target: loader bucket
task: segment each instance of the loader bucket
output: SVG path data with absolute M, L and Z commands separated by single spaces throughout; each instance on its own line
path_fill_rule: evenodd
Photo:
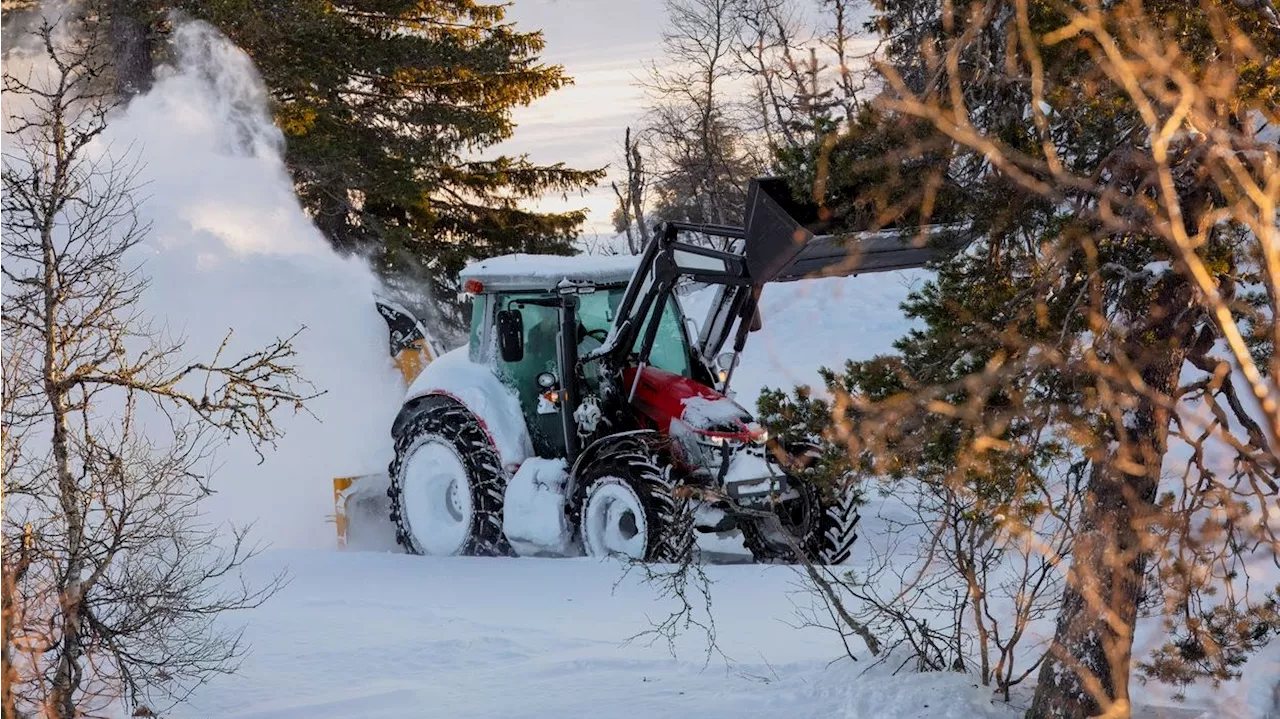
M 751 181 L 748 194 L 745 226 L 747 267 L 754 284 L 796 280 L 808 277 L 841 276 L 916 268 L 947 257 L 966 246 L 972 240 L 966 223 L 826 235 L 831 225 L 817 205 L 796 200 L 784 180 L 777 178 L 758 178 Z

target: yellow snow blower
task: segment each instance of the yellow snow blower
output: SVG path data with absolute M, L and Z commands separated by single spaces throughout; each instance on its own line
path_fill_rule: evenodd
M 394 546 L 394 535 L 379 541 L 371 537 L 352 536 L 359 533 L 378 533 L 374 528 L 387 526 L 388 500 L 386 493 L 388 481 L 385 473 L 337 477 L 332 480 L 334 496 L 334 520 L 339 548 L 346 548 L 353 538 L 359 545 Z M 430 335 L 423 324 L 409 311 L 393 302 L 381 297 L 375 299 L 376 308 L 387 324 L 390 332 L 389 352 L 404 380 L 406 389 L 429 363 L 440 355 L 443 349 Z M 371 521 L 353 522 L 354 517 Z

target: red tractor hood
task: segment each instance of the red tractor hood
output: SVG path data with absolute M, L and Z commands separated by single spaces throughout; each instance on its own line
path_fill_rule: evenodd
M 670 372 L 652 367 L 644 367 L 634 394 L 633 406 L 652 421 L 661 433 L 670 434 L 672 420 L 680 420 L 699 434 L 749 441 L 761 436 L 761 430 L 749 412 L 719 392 L 698 382 Z M 637 369 L 630 366 L 623 371 L 624 387 L 628 392 L 635 382 Z

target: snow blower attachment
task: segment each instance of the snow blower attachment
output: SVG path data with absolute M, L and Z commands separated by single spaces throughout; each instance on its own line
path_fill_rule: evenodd
M 386 518 L 389 510 L 387 492 L 389 481 L 384 471 L 370 474 L 339 477 L 332 479 L 334 495 L 334 520 L 339 547 L 344 548 L 349 545 L 374 546 L 389 543 L 375 539 L 372 535 L 386 534 Z M 440 347 L 433 341 L 422 323 L 410 312 L 401 306 L 385 298 L 375 298 L 376 309 L 387 324 L 389 332 L 389 354 L 404 379 L 406 388 L 441 352 Z
M 729 399 L 729 384 L 749 333 L 760 326 L 757 304 L 766 284 L 815 276 L 839 276 L 918 267 L 963 247 L 967 229 L 953 227 L 830 236 L 817 208 L 793 201 L 781 180 L 752 180 L 744 227 L 663 223 L 640 257 L 549 257 L 514 255 L 476 262 L 462 271 L 461 282 L 473 298 L 470 343 L 437 359 L 416 378 L 392 427 L 396 455 L 389 468 L 390 515 L 398 542 L 410 552 L 443 555 L 621 555 L 645 561 L 683 561 L 693 550 L 695 532 L 738 532 L 756 560 L 794 560 L 797 550 L 816 562 L 837 564 L 849 556 L 858 518 L 853 488 L 823 491 L 806 479 L 805 467 L 816 459 L 816 446 L 771 441 L 749 412 Z M 712 293 L 711 305 L 694 338 L 677 297 L 692 289 Z

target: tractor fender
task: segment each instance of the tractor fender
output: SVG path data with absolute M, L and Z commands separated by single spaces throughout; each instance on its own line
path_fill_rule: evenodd
M 642 441 L 658 437 L 658 433 L 651 429 L 638 429 L 612 434 L 598 439 L 594 441 L 579 453 L 570 470 L 567 497 L 575 497 L 577 488 L 580 471 L 601 456 L 606 455 L 617 446 L 626 443 L 637 440 Z
M 472 413 L 492 440 L 506 470 L 510 472 L 533 453 L 523 413 L 515 392 L 498 377 L 491 367 L 471 362 L 465 346 L 446 353 L 427 366 L 415 379 L 407 391 L 403 405 L 392 426 L 392 435 L 396 437 L 404 424 L 421 407 L 437 398 L 447 398 L 462 405 Z

